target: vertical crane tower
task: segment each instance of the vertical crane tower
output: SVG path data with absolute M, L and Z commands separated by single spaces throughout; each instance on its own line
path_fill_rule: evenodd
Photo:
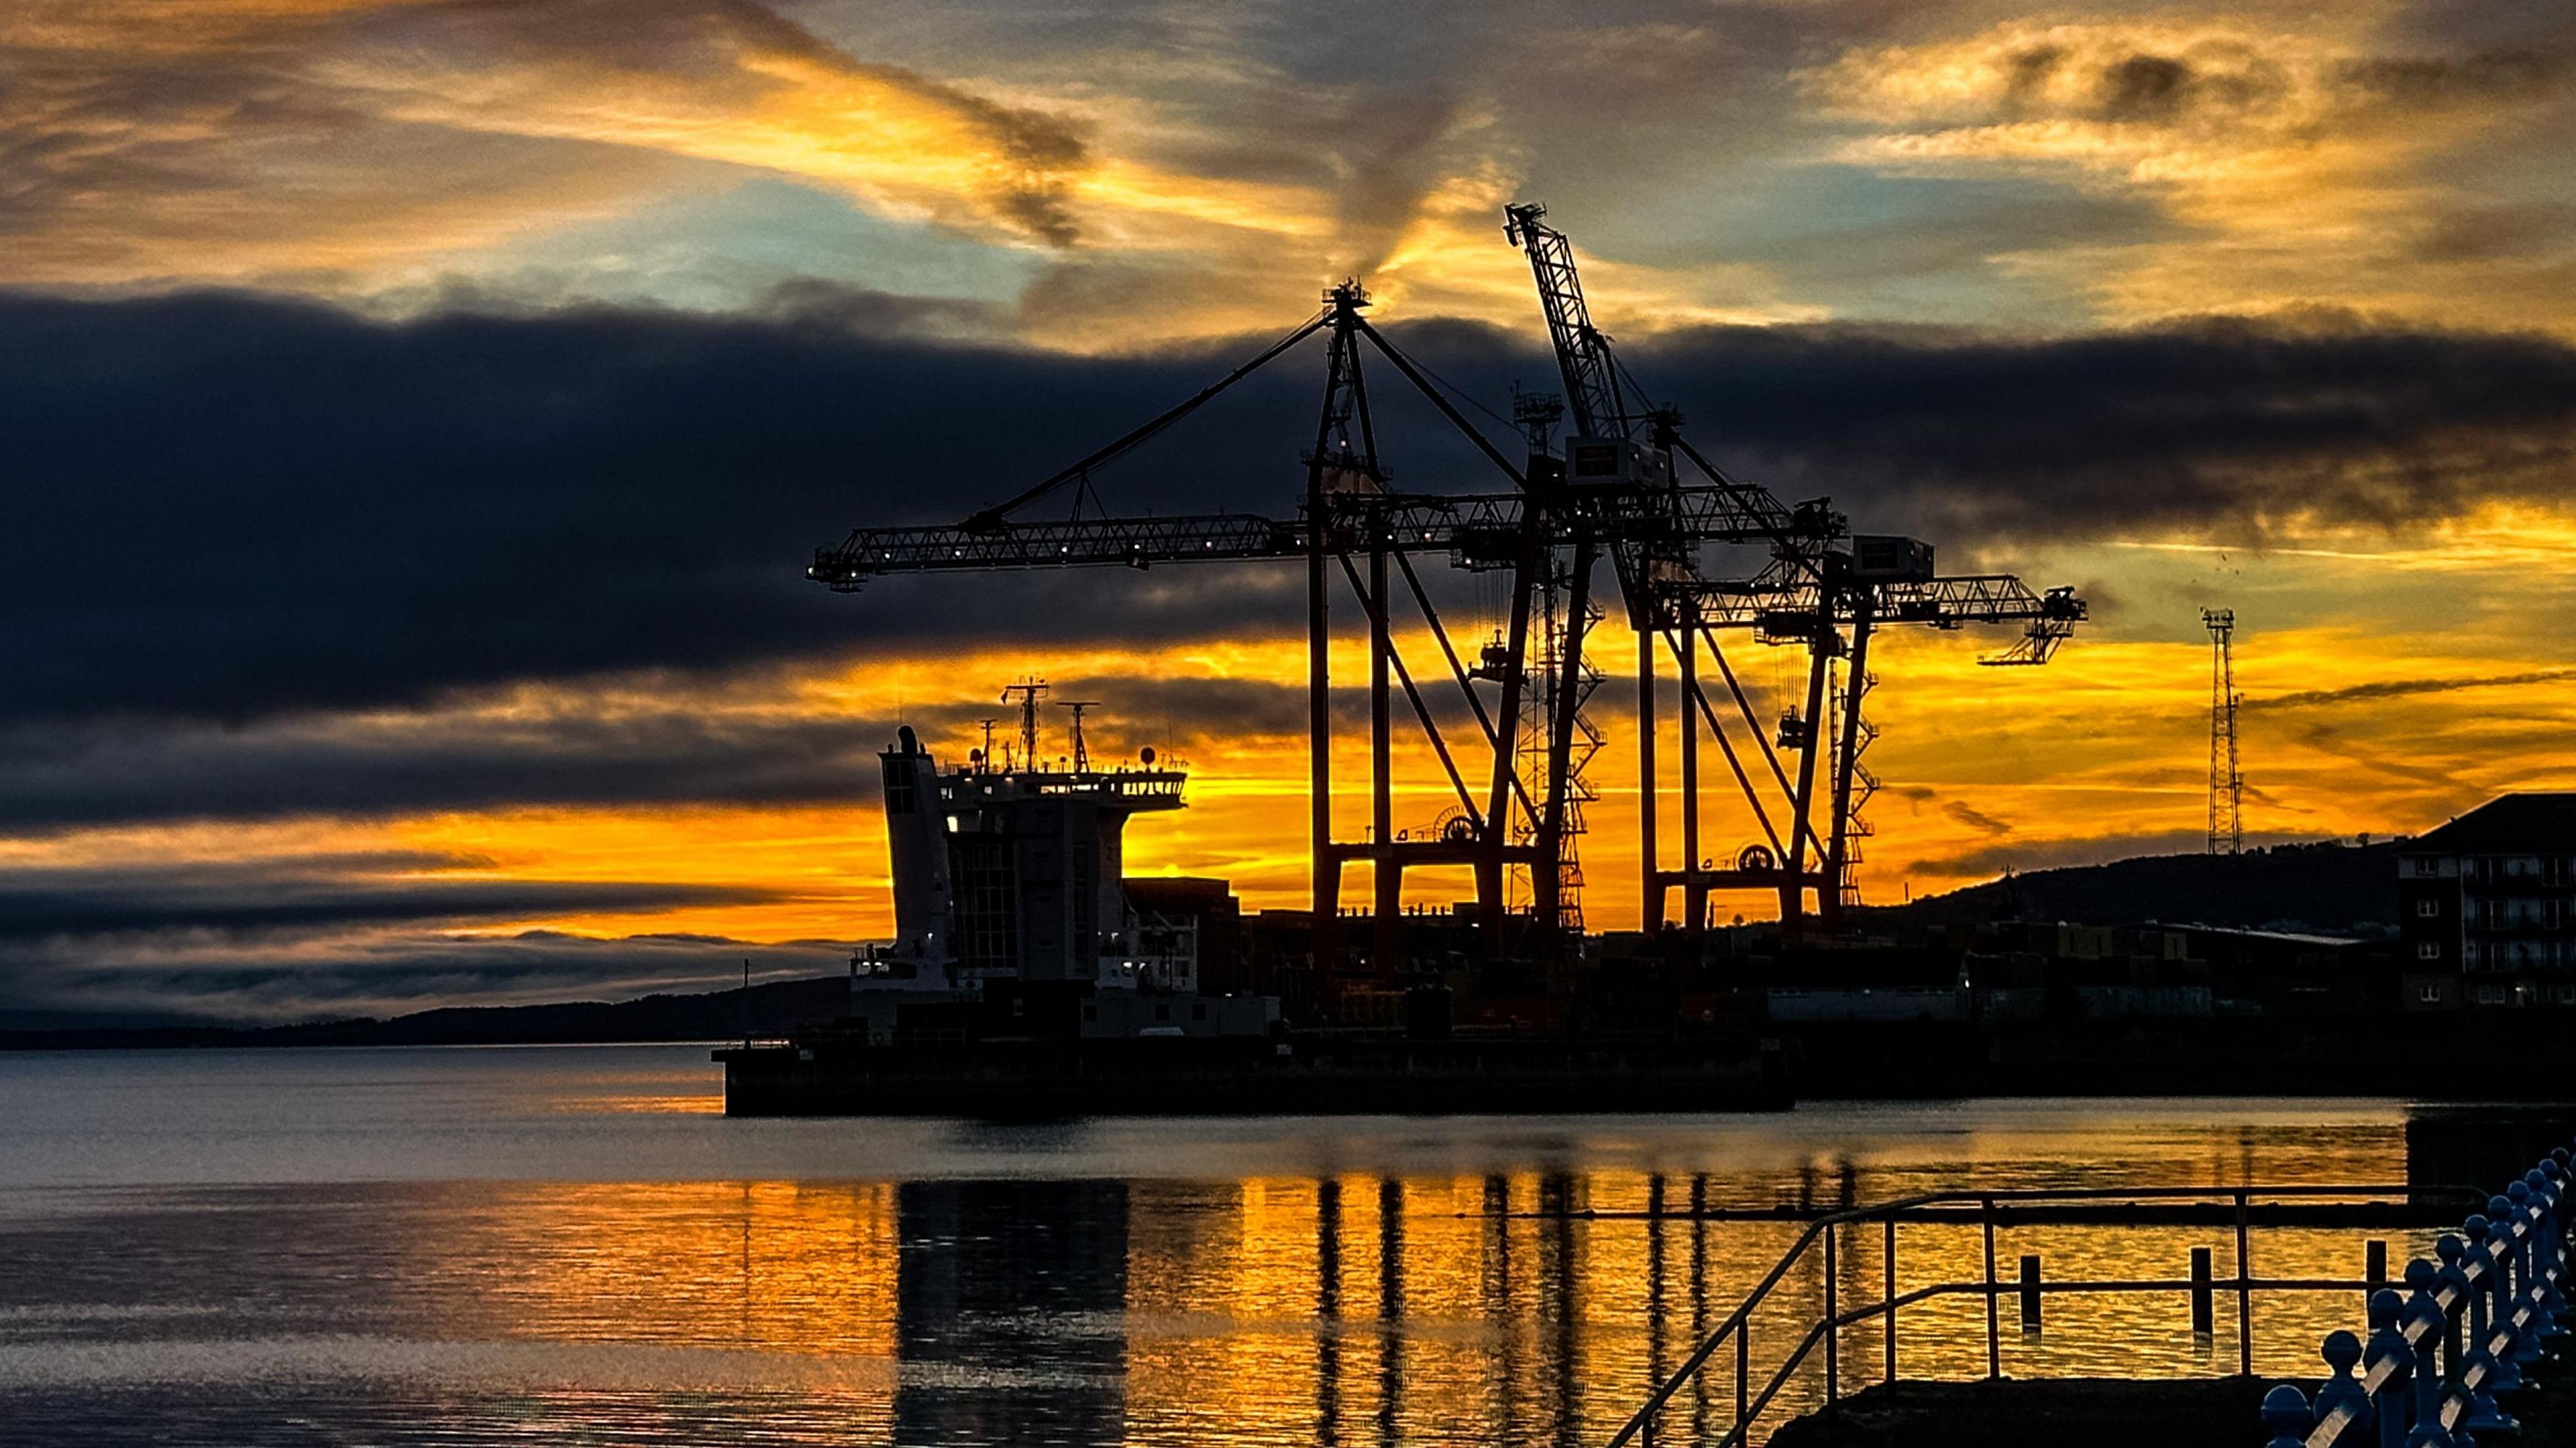
M 1382 979 L 1403 967 L 1402 878 L 1409 867 L 1468 866 L 1488 956 L 1555 953 L 1578 928 L 1584 769 L 1602 738 L 1585 713 L 1600 676 L 1585 654 L 1599 606 L 1592 574 L 1606 556 L 1637 647 L 1642 921 L 1656 929 L 1675 887 L 1695 929 L 1713 891 L 1742 888 L 1776 896 L 1793 929 L 1808 907 L 1830 921 L 1848 899 L 1856 813 L 1875 784 L 1857 758 L 1874 730 L 1861 719 L 1869 636 L 1885 624 L 2021 624 L 2023 639 L 1987 663 L 2043 663 L 2085 613 L 2070 589 L 2037 594 L 2008 575 L 1936 576 L 1927 546 L 1902 538 L 1855 536 L 1824 499 L 1792 505 L 1719 469 L 1681 436 L 1677 411 L 1649 405 L 1588 313 L 1570 241 L 1532 204 L 1506 209 L 1506 236 L 1528 256 L 1558 364 L 1570 434 L 1559 448 L 1534 424 L 1518 461 L 1484 437 L 1425 371 L 1367 319 L 1368 295 L 1354 280 L 1326 291 L 1321 311 L 1209 387 L 1029 488 L 956 524 L 860 529 L 816 553 L 808 577 L 847 593 L 884 574 L 1226 561 L 1303 561 L 1306 582 L 1314 957 L 1329 993 L 1347 967 L 1339 920 L 1343 863 L 1370 864 L 1374 918 L 1364 972 Z M 1099 507 L 1093 476 L 1319 332 L 1327 333 L 1324 391 L 1296 519 L 1237 513 L 1120 518 Z M 1385 363 L 1506 481 L 1498 491 L 1426 494 L 1392 488 L 1362 366 L 1369 355 Z M 1369 641 L 1369 827 L 1359 841 L 1336 837 L 1331 651 L 1336 574 L 1357 601 Z M 1472 667 L 1462 657 L 1413 559 L 1444 552 L 1453 568 L 1508 575 L 1503 625 Z M 1771 733 L 1719 641 L 1727 631 L 1808 651 L 1805 704 Z M 1395 696 L 1400 692 L 1455 802 L 1430 829 L 1400 828 L 1394 816 Z M 1760 836 L 1722 870 L 1701 860 L 1700 745 L 1715 742 Z M 1659 643 L 1678 669 L 1682 862 L 1662 868 L 1658 824 Z M 1396 613 L 1406 599 L 1428 634 L 1456 693 L 1448 730 L 1397 640 Z M 1708 546 L 1759 547 L 1766 558 L 1748 577 L 1710 576 L 1702 558 Z M 1837 660 L 1846 664 L 1838 708 L 1827 710 L 1825 690 Z M 1035 505 L 1071 494 L 1070 516 L 1038 517 Z M 1723 683 L 1729 711 L 1713 702 L 1702 659 Z M 1526 882 L 1527 910 L 1511 908 L 1511 880 Z M 1524 416 L 1544 416 L 1555 404 L 1532 398 Z

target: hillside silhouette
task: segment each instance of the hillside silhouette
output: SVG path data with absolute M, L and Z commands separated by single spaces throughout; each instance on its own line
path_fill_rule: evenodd
M 2377 937 L 2394 933 L 2397 841 L 2358 845 L 2333 841 L 2263 847 L 2232 857 L 2199 854 L 2148 856 L 2107 863 L 2027 872 L 1868 913 L 1873 920 L 1931 925 L 1953 925 L 2003 921 L 2060 921 L 2104 925 L 2164 922 Z

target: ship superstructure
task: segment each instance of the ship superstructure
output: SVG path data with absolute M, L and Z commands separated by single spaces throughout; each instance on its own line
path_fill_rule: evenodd
M 1185 771 L 1159 764 L 1149 747 L 1132 763 L 1095 767 L 1082 726 L 1089 700 L 1062 704 L 1072 714 L 1065 751 L 1050 762 L 1042 753 L 1039 720 L 1046 683 L 1032 678 L 1005 691 L 1020 707 L 1018 739 L 995 751 L 989 722 L 985 742 L 958 768 L 944 769 L 907 724 L 881 759 L 896 931 L 892 942 L 862 951 L 854 962 L 853 1015 L 871 1019 L 874 1035 L 891 1035 L 898 1015 L 932 1017 L 918 1008 L 945 1002 L 966 1016 L 999 999 L 1033 1032 L 1061 1023 L 1070 1034 L 1206 1034 L 1266 1028 L 1277 1008 L 1268 998 L 1226 997 L 1216 1010 L 1199 997 L 1196 924 L 1136 909 L 1125 888 L 1124 831 L 1133 815 L 1182 809 Z

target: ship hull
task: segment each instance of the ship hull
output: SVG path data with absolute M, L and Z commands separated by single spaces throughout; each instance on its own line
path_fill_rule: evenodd
M 1090 1116 L 1435 1115 L 1587 1112 L 1686 1113 L 1784 1109 L 1791 1104 L 1778 1053 L 1745 1043 L 1667 1038 L 1587 1039 L 1412 1040 L 1376 1038 L 1288 1042 L 1193 1039 L 996 1042 L 961 1045 L 842 1046 L 797 1044 L 724 1048 L 728 1116 L 878 1116 L 1055 1119 Z

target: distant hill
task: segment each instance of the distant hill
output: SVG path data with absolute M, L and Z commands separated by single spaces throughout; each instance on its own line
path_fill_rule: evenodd
M 775 1037 L 794 1026 L 846 1014 L 849 986 L 846 976 L 831 976 L 692 995 L 657 994 L 623 1002 L 585 1002 L 513 1006 L 440 1008 L 382 1020 L 368 1018 L 267 1027 L 207 1025 L 149 1026 L 93 1024 L 67 1028 L 0 1030 L 0 1050 L 216 1047 L 463 1045 L 715 1040 L 746 1034 Z
M 2063 921 L 2107 925 L 2160 921 L 2380 937 L 2395 931 L 2396 841 L 2362 846 L 2334 843 L 2278 845 L 2237 856 L 2167 855 L 2029 872 L 1868 913 L 1874 919 L 1929 924 L 1961 924 L 2000 920 Z

